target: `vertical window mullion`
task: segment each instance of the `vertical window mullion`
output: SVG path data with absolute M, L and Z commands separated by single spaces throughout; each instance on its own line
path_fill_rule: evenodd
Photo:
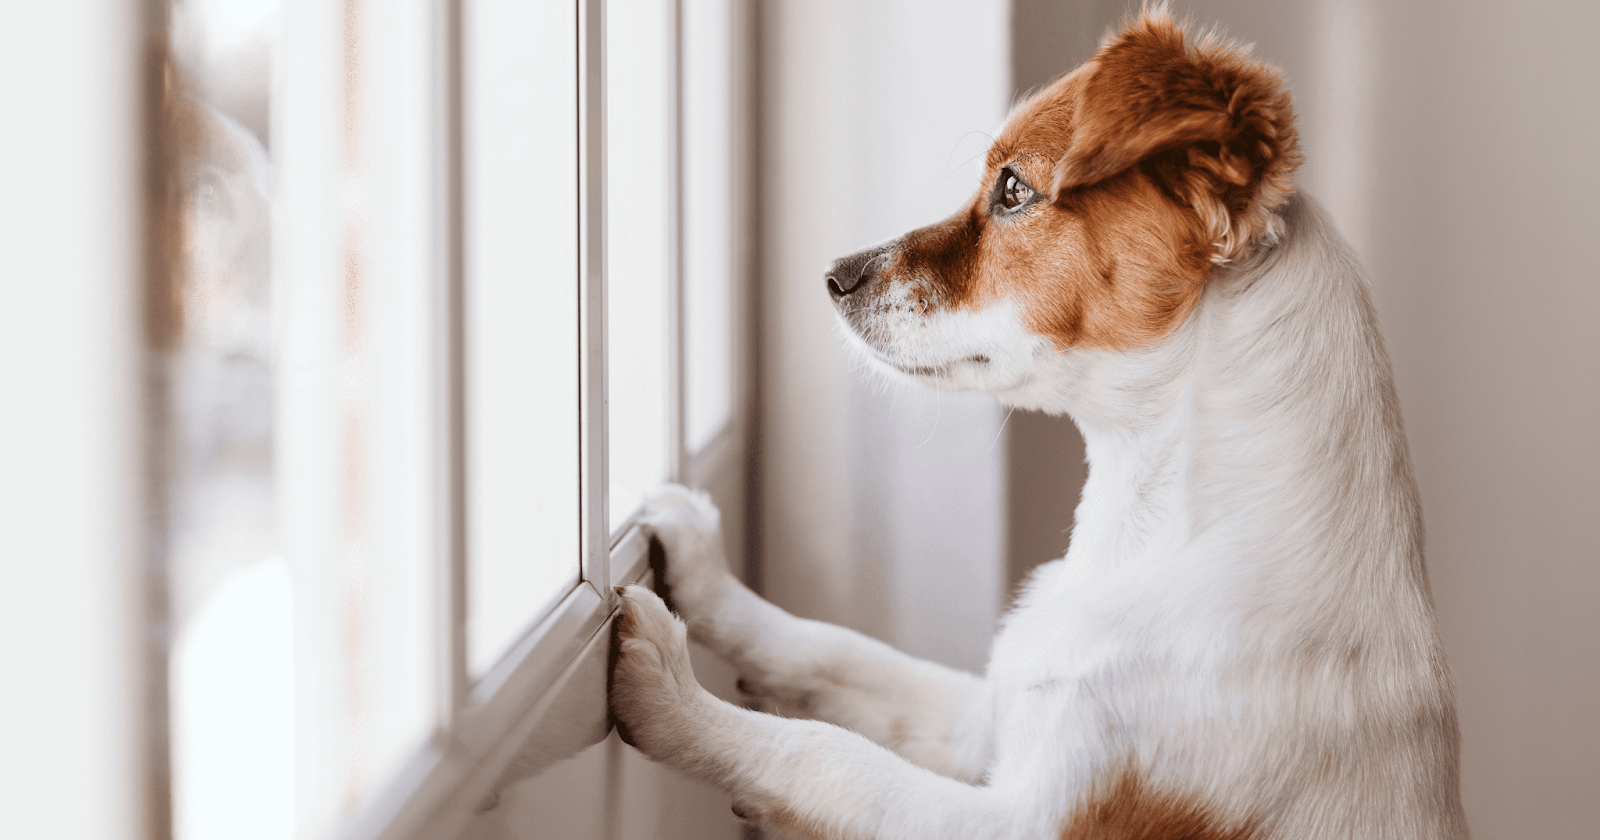
M 610 584 L 607 502 L 606 390 L 605 155 L 604 0 L 578 0 L 579 112 L 579 181 L 578 188 L 580 289 L 581 427 L 582 578 L 594 586 L 602 598 L 609 598 Z
M 668 231 L 669 262 L 667 275 L 668 289 L 667 305 L 668 371 L 667 478 L 672 481 L 686 481 L 687 460 L 685 426 L 684 257 L 683 122 L 683 0 L 665 0 L 669 4 L 667 37 L 668 73 L 668 194 L 669 198 Z
M 441 558 L 440 634 L 442 642 L 441 693 L 442 727 L 446 733 L 456 730 L 468 701 L 470 686 L 467 641 L 466 449 L 464 311 L 465 256 L 464 181 L 463 0 L 439 0 L 441 31 L 438 107 L 444 115 L 439 140 L 444 154 L 438 186 L 442 199 L 440 224 L 441 282 L 441 401 L 444 407 L 442 455 L 444 542 Z

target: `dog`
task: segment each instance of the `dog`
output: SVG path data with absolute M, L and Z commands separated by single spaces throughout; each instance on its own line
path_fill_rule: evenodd
M 647 588 L 624 589 L 611 701 L 620 731 L 650 757 L 729 790 L 737 814 L 815 838 L 1060 838 L 1064 840 L 1411 840 L 1468 837 L 1458 789 L 1458 735 L 1452 692 L 1424 568 L 1419 505 L 1391 377 L 1362 270 L 1319 206 L 1294 190 L 1299 151 L 1291 101 L 1279 73 L 1218 36 L 1191 37 L 1164 9 L 1146 10 L 1108 37 L 1092 60 L 1016 107 L 986 157 L 986 181 L 972 201 L 950 218 L 835 262 L 825 281 L 850 340 L 887 375 L 946 388 L 983 388 L 1008 405 L 1071 415 L 1083 434 L 1090 467 L 1066 556 L 1038 568 L 1004 620 L 983 678 L 915 659 L 848 630 L 794 617 L 750 592 L 726 571 L 715 509 L 703 495 L 668 487 L 648 502 L 642 522 L 666 552 L 662 584 L 687 627 Z M 715 699 L 695 682 L 685 645 L 691 636 L 735 664 L 748 688 L 811 720 L 766 715 Z

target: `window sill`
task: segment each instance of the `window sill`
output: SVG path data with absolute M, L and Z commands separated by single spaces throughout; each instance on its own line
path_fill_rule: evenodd
M 616 612 L 614 595 L 585 580 L 577 584 L 475 687 L 452 734 L 441 734 L 429 743 L 343 835 L 351 840 L 414 840 L 456 837 L 473 815 L 493 805 L 504 786 L 531 776 L 605 738 L 611 727 L 606 696 L 610 620 Z M 612 585 L 645 582 L 649 574 L 648 542 L 638 526 L 629 526 L 611 548 Z

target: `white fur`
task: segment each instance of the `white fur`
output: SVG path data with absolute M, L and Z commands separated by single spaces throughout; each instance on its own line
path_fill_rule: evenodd
M 761 714 L 718 701 L 693 683 L 678 626 L 655 596 L 634 586 L 624 594 L 628 616 L 612 702 L 630 736 L 649 755 L 725 787 L 749 817 L 841 838 L 1054 838 L 1088 800 L 1098 777 L 1129 760 L 1151 790 L 1195 801 L 1227 826 L 1254 820 L 1258 838 L 1463 838 L 1453 703 L 1422 564 L 1420 515 L 1389 371 L 1362 272 L 1316 206 L 1296 197 L 1284 209 L 1283 241 L 1216 272 L 1194 314 L 1167 339 L 1134 354 L 1055 349 L 1025 331 L 1012 303 L 973 315 L 919 317 L 888 308 L 863 338 L 867 353 L 890 369 L 933 368 L 915 378 L 946 386 L 986 388 L 1013 405 L 1071 414 L 1084 434 L 1091 468 L 1066 558 L 1041 566 L 1005 622 L 984 679 L 916 660 L 850 631 L 793 617 L 744 589 L 723 567 L 715 512 L 704 497 L 670 487 L 649 503 L 645 523 L 665 543 L 669 589 L 693 636 L 734 663 L 750 683 L 813 722 Z

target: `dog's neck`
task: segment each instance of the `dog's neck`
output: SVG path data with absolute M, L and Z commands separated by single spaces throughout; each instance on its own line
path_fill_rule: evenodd
M 1109 567 L 1184 556 L 1197 550 L 1253 564 L 1256 576 L 1277 557 L 1314 565 L 1334 552 L 1420 572 L 1420 533 L 1413 483 L 1384 352 L 1360 268 L 1321 212 L 1307 199 L 1296 198 L 1283 211 L 1288 228 L 1283 241 L 1214 276 L 1197 310 L 1184 326 L 1159 344 L 1138 353 L 1080 352 L 1061 355 L 1034 401 L 1072 414 L 1085 438 L 1090 471 L 1076 519 L 1070 557 Z

